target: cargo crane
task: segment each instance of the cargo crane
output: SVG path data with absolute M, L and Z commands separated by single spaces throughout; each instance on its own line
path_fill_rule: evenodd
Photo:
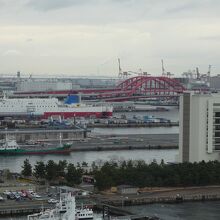
M 210 82 L 211 72 L 211 65 L 209 65 L 208 68 L 207 77 L 207 81 Z
M 200 68 L 196 67 L 196 79 L 199 80 L 200 78 L 200 74 L 199 69 Z
M 164 66 L 163 59 L 161 60 L 162 68 L 162 76 L 165 76 L 165 70 Z
M 140 70 L 138 72 L 132 71 L 128 71 L 128 73 L 135 74 L 139 76 L 147 76 L 151 75 L 146 72 L 143 72 L 142 69 L 138 69 Z
M 129 77 L 128 76 L 135 74 L 139 76 L 148 76 L 151 75 L 146 72 L 143 72 L 141 68 L 136 72 L 137 71 L 122 71 L 121 65 L 120 58 L 118 58 L 118 71 L 119 69 L 118 77 L 121 78 L 125 79 Z
M 130 74 L 131 76 L 131 73 L 122 71 L 121 65 L 120 58 L 118 58 L 119 72 L 118 77 L 121 78 L 127 78 Z
M 118 58 L 118 63 L 119 71 L 119 75 L 118 73 L 119 78 L 126 78 L 131 75 L 135 74 L 139 76 L 144 75 L 144 76 L 151 75 L 146 72 L 143 72 L 141 68 L 136 72 L 134 71 L 122 71 L 121 65 L 120 58 Z
M 210 78 L 211 70 L 211 65 L 209 65 L 208 68 L 208 72 L 205 74 L 200 74 L 199 69 L 200 68 L 196 67 L 196 79 L 199 80 L 203 79 L 204 80 L 207 82 L 209 82 Z
M 145 76 L 149 76 L 152 75 L 147 73 L 149 72 L 143 72 L 141 68 L 139 69 L 140 73 L 137 73 L 140 75 Z
M 172 77 L 171 76 L 173 75 L 175 75 L 170 73 L 172 72 L 167 72 L 165 71 L 163 59 L 161 60 L 162 68 L 162 76 Z
M 120 62 L 120 58 L 118 58 L 119 71 L 118 76 L 119 78 L 122 77 L 122 71 Z

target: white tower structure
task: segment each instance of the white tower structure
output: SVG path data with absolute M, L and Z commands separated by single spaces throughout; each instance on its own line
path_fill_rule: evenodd
M 203 160 L 206 161 L 220 160 L 220 94 L 198 94 L 190 92 L 188 93 L 184 93 L 180 98 L 180 116 L 179 149 L 179 156 L 178 158 L 179 162 L 198 162 Z

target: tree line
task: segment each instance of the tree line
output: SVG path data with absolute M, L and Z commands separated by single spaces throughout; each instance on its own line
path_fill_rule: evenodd
M 51 180 L 59 176 L 63 176 L 69 185 L 79 184 L 83 174 L 93 175 L 96 181 L 95 186 L 100 190 L 111 188 L 109 187 L 125 184 L 140 187 L 166 187 L 189 186 L 199 186 L 220 184 L 220 162 L 216 161 L 193 163 L 165 164 L 162 159 L 161 163 L 153 162 L 148 164 L 141 160 L 135 161 L 130 160 L 128 161 L 120 161 L 116 162 L 114 161 L 106 162 L 101 166 L 97 166 L 94 162 L 92 165 L 90 171 L 83 169 L 83 165 L 78 164 L 77 166 L 71 163 L 68 164 L 66 161 L 60 161 L 57 163 L 51 160 L 46 163 L 42 162 L 37 162 L 34 167 L 32 173 L 37 178 L 44 178 L 50 181 Z M 25 169 L 26 165 L 23 165 L 23 175 Z M 27 163 L 27 161 L 23 163 Z
M 61 160 L 57 163 L 52 160 L 49 160 L 46 164 L 42 161 L 37 161 L 33 167 L 30 163 L 28 159 L 26 159 L 23 164 L 21 174 L 24 176 L 33 176 L 38 180 L 47 180 L 48 182 L 52 182 L 58 180 L 62 183 L 64 183 L 64 182 L 68 185 L 72 185 L 79 184 L 81 183 L 81 179 L 84 172 L 80 164 L 76 164 L 78 165 L 76 166 L 72 163 L 67 163 L 67 161 L 65 160 Z

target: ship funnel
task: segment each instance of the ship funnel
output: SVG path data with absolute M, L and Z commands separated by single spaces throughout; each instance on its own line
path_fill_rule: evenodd
M 69 95 L 65 101 L 64 103 L 67 104 L 71 104 L 80 103 L 80 96 L 76 95 Z

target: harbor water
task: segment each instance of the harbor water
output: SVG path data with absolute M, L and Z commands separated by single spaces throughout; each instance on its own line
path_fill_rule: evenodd
M 156 216 L 163 220 L 219 220 L 220 218 L 220 201 L 213 201 L 211 202 L 207 201 L 205 202 L 194 202 L 175 204 L 153 204 L 141 206 L 125 207 L 126 208 L 133 212 L 138 213 L 143 215 Z
M 33 165 L 37 161 L 42 161 L 46 162 L 49 160 L 57 161 L 66 159 L 69 162 L 76 164 L 77 162 L 81 163 L 85 160 L 90 165 L 93 161 L 101 165 L 104 161 L 111 160 L 143 160 L 147 162 L 152 162 L 155 158 L 159 163 L 163 158 L 165 162 L 174 162 L 177 154 L 178 150 L 122 150 L 118 151 L 109 151 L 73 152 L 69 155 L 60 155 L 28 156 L 20 156 L 0 157 L 0 165 L 1 169 L 7 168 L 15 172 L 20 172 L 24 161 L 27 157 Z M 128 207 L 124 207 L 135 213 L 142 215 L 156 216 L 164 220 L 216 220 L 220 219 L 220 201 L 215 201 L 213 202 L 199 202 L 175 204 L 154 204 Z M 168 128 L 159 127 L 157 128 L 116 128 L 112 129 L 106 128 L 96 128 L 92 130 L 91 135 L 94 136 L 110 135 L 149 134 L 178 134 L 179 130 L 178 127 L 166 127 Z M 128 118 L 138 114 L 139 116 L 148 115 L 153 115 L 156 117 L 161 117 L 169 119 L 172 121 L 178 121 L 178 111 L 176 107 L 171 107 L 169 112 L 152 112 L 144 113 L 126 112 L 125 114 Z M 20 216 L 21 217 L 5 218 L 7 217 L 1 218 L 5 220 L 25 220 L 28 218 Z M 121 113 L 114 114 L 117 116 L 123 115 Z
M 126 209 L 130 209 L 128 210 L 141 215 L 153 216 L 157 216 L 162 220 L 219 220 L 220 218 L 220 203 L 219 201 L 215 201 L 213 202 L 197 202 L 191 203 L 169 204 L 155 204 L 142 206 L 124 207 Z M 27 218 L 23 216 L 24 217 L 20 216 L 21 217 L 15 217 L 11 218 L 11 217 L 6 218 L 6 217 L 0 219 L 9 220 L 26 220 Z
M 165 162 L 175 162 L 175 155 L 177 154 L 177 150 L 131 150 L 133 151 L 125 150 L 120 151 L 105 151 L 77 152 L 73 152 L 69 155 L 46 155 L 42 156 L 38 155 L 34 156 L 7 156 L 9 157 L 1 156 L 0 159 L 0 165 L 1 169 L 9 169 L 14 172 L 20 172 L 22 168 L 21 168 L 25 159 L 28 158 L 33 166 L 37 161 L 44 161 L 45 163 L 49 160 L 53 160 L 57 162 L 60 160 L 66 160 L 70 163 L 78 164 L 77 162 L 81 163 L 84 161 L 90 165 L 94 160 L 98 165 L 102 165 L 104 161 L 113 160 L 143 160 L 147 162 L 152 162 L 155 158 L 159 163 L 163 158 Z
M 14 172 L 20 172 L 22 168 L 23 162 L 27 157 L 33 166 L 37 161 L 42 161 L 46 163 L 49 160 L 53 160 L 57 162 L 60 160 L 66 160 L 71 163 L 77 164 L 78 163 L 86 162 L 90 165 L 93 161 L 100 165 L 105 161 L 112 160 L 143 160 L 149 163 L 155 160 L 159 162 L 163 159 L 166 162 L 174 162 L 176 158 L 178 151 L 176 150 L 122 150 L 118 151 L 101 151 L 93 152 L 95 151 L 79 152 L 73 152 L 69 155 L 35 155 L 29 156 L 25 155 L 21 156 L 0 156 L 0 165 L 1 169 L 7 168 Z M 127 135 L 132 134 L 136 135 L 143 134 L 178 134 L 179 131 L 179 127 L 164 127 L 148 128 L 94 128 L 91 132 L 90 136 L 113 135 Z M 169 119 L 172 121 L 178 121 L 179 114 L 177 107 L 169 107 L 169 111 L 161 112 L 130 112 L 122 113 L 128 117 L 132 117 L 135 115 L 137 116 L 152 115 L 156 117 L 161 117 Z M 122 114 L 116 113 L 113 115 L 118 117 Z

